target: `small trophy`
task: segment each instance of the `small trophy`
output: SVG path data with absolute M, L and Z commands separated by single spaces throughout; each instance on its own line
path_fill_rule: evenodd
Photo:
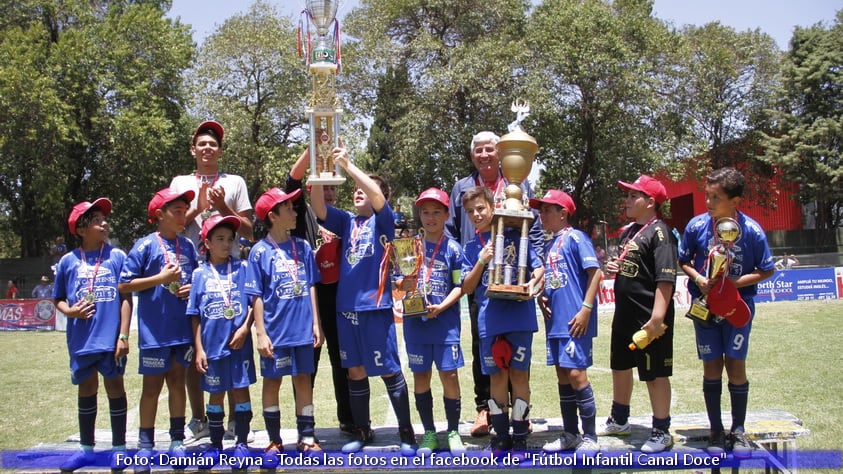
M 739 224 L 735 219 L 726 217 L 718 220 L 715 224 L 715 235 L 718 243 L 710 252 L 708 258 L 708 279 L 715 279 L 719 277 L 727 278 L 734 254 L 731 249 L 741 236 L 741 229 Z M 715 323 L 722 319 L 721 315 L 714 315 L 709 309 L 705 294 L 695 299 L 685 317 L 698 320 L 703 323 Z
M 424 254 L 421 240 L 418 238 L 401 238 L 393 240 L 394 257 L 396 266 L 401 274 L 405 279 L 410 278 L 418 278 L 419 270 L 422 263 Z M 402 300 L 404 318 L 423 316 L 427 314 L 427 305 L 424 297 L 415 286 L 413 289 L 407 291 Z
M 529 230 L 535 216 L 528 206 L 527 196 L 523 193 L 520 185 L 529 175 L 534 159 L 539 147 L 535 139 L 521 129 L 521 123 L 529 114 L 530 107 L 528 103 L 516 100 L 512 105 L 511 110 L 516 113 L 516 120 L 508 126 L 509 133 L 503 136 L 496 145 L 500 158 L 502 172 L 508 183 L 503 192 L 505 196 L 495 196 L 496 207 L 494 211 L 492 220 L 491 239 L 494 244 L 494 256 L 489 265 L 490 279 L 486 294 L 490 298 L 525 300 L 530 297 L 532 289 L 524 287 L 528 280 L 527 273 Z M 520 230 L 520 238 L 518 248 L 513 244 L 505 248 L 504 230 L 507 226 Z
M 310 103 L 305 111 L 310 127 L 310 175 L 307 180 L 307 184 L 326 185 L 338 185 L 344 183 L 345 179 L 341 174 L 341 169 L 335 165 L 331 152 L 339 143 L 341 109 L 337 98 L 335 76 L 339 69 L 340 53 L 339 25 L 335 17 L 338 6 L 338 0 L 307 0 L 306 16 L 308 21 L 307 34 L 307 59 L 312 77 L 312 94 Z M 312 21 L 316 29 L 316 47 L 311 47 L 309 26 Z M 333 23 L 333 38 L 328 34 Z

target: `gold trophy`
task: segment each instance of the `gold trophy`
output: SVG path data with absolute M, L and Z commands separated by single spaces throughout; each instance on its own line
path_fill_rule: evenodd
M 717 220 L 715 224 L 715 235 L 718 243 L 711 251 L 708 258 L 708 279 L 715 279 L 722 276 L 726 278 L 734 256 L 731 248 L 741 239 L 741 229 L 739 223 L 733 218 L 726 217 Z M 695 299 L 685 317 L 705 323 L 718 322 L 721 316 L 712 314 L 709 310 L 705 294 Z
M 535 139 L 521 129 L 521 123 L 529 114 L 530 107 L 527 102 L 516 100 L 512 105 L 511 110 L 516 113 L 516 120 L 508 126 L 509 133 L 503 136 L 496 146 L 500 157 L 502 173 L 508 183 L 503 192 L 503 196 L 495 196 L 496 203 L 492 219 L 491 239 L 494 244 L 494 256 L 489 265 L 490 279 L 486 294 L 490 298 L 521 300 L 528 299 L 532 293 L 532 289 L 525 286 L 529 279 L 527 275 L 529 232 L 531 224 L 535 217 L 528 205 L 528 198 L 522 191 L 520 185 L 530 173 L 534 159 L 539 147 Z M 517 249 L 514 243 L 505 248 L 504 230 L 507 226 L 521 231 Z
M 423 244 L 419 238 L 400 238 L 393 241 L 393 245 L 394 257 L 396 266 L 404 279 L 413 279 L 415 283 L 412 289 L 407 290 L 405 295 L 402 300 L 404 318 L 423 316 L 427 314 L 427 306 L 425 298 L 417 289 L 417 280 L 424 256 Z
M 338 6 L 338 0 L 307 0 L 307 7 L 305 11 L 309 23 L 312 22 L 316 29 L 317 41 L 315 47 L 310 47 L 308 23 L 307 57 L 312 78 L 312 94 L 310 103 L 305 112 L 309 121 L 310 133 L 310 175 L 307 180 L 307 184 L 324 185 L 338 185 L 345 182 L 340 169 L 334 162 L 331 151 L 339 145 L 341 107 L 337 98 L 335 76 L 339 69 L 340 57 L 339 27 L 335 17 Z M 333 23 L 333 39 L 328 35 Z

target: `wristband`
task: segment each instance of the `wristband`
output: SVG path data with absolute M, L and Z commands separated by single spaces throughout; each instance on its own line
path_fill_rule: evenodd
M 589 309 L 593 309 L 593 304 L 588 303 L 583 301 L 582 306 L 585 307 Z
M 127 340 L 128 342 L 129 336 L 128 334 L 124 334 L 120 333 L 118 337 L 119 340 Z
M 694 280 L 695 285 L 700 286 L 699 281 L 702 277 L 702 276 L 698 274 L 696 278 Z
M 486 266 L 488 262 L 479 257 L 478 258 L 478 264 L 479 262 L 482 266 Z

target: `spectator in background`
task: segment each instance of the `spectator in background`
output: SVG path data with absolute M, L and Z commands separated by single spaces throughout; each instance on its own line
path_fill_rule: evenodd
M 799 261 L 795 255 L 785 253 L 783 257 L 775 262 L 775 269 L 779 270 L 790 269 L 795 265 L 799 265 Z
M 13 281 L 14 280 L 8 280 L 7 285 L 7 289 L 5 298 L 8 299 L 17 299 L 18 297 L 18 290 Z
M 594 248 L 595 254 L 599 263 L 602 269 L 606 262 L 606 252 L 603 248 L 603 247 L 599 245 L 595 245 Z
M 407 230 L 408 226 L 407 220 L 405 214 L 401 210 L 401 204 L 396 204 L 393 212 L 394 218 L 394 224 L 396 229 Z
M 52 262 L 52 264 L 56 264 L 67 251 L 67 248 L 64 241 L 63 237 L 60 236 L 55 238 L 55 244 L 50 248 L 49 252 Z
M 32 290 L 32 298 L 52 298 L 52 291 L 53 289 L 49 279 L 46 275 L 45 275 L 40 278 L 39 284 Z

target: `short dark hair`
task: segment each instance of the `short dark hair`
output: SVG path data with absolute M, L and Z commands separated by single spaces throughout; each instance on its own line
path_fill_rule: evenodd
M 713 171 L 706 177 L 706 184 L 711 185 L 720 185 L 724 192 L 729 198 L 742 197 L 745 185 L 745 178 L 739 171 L 732 167 L 725 167 Z
M 391 193 L 391 189 L 389 185 L 386 180 L 382 177 L 376 174 L 369 174 L 369 178 L 377 182 L 384 197 L 385 201 L 389 201 Z
M 484 186 L 477 186 L 463 194 L 462 199 L 463 208 L 468 202 L 478 198 L 483 198 L 488 204 L 493 205 L 494 203 L 494 196 L 492 192 L 488 187 Z

